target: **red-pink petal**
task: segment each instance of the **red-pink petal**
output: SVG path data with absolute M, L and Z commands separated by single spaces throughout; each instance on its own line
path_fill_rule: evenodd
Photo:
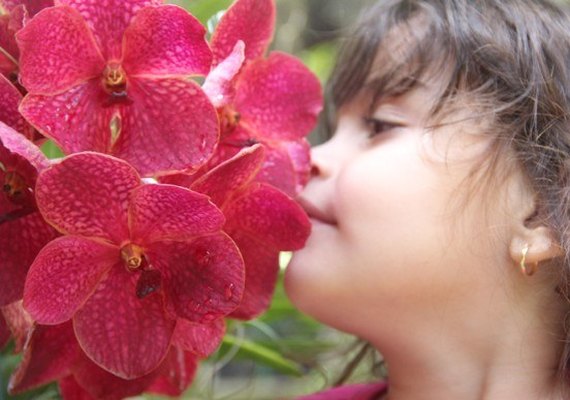
M 31 18 L 33 16 L 43 9 L 54 5 L 54 0 L 1 0 L 0 3 L 4 8 L 10 12 L 12 12 L 14 8 L 18 7 L 19 5 L 23 5 L 26 9 Z
M 134 104 L 125 106 L 121 110 L 121 132 L 113 149 L 113 154 L 130 162 L 143 175 L 161 175 L 173 172 L 195 170 L 209 159 L 217 142 L 219 133 L 217 114 L 214 108 L 200 87 L 194 82 L 174 78 L 154 79 L 132 78 L 127 91 Z
M 224 106 L 233 101 L 235 92 L 233 80 L 240 70 L 245 59 L 244 51 L 245 47 L 244 43 L 240 40 L 236 44 L 232 52 L 213 69 L 208 75 L 202 87 L 212 103 L 217 108 Z
M 0 292 L 0 306 L 6 305 L 22 298 L 26 276 L 29 269 L 40 250 L 49 242 L 57 237 L 58 233 L 50 226 L 46 223 L 38 212 L 34 212 L 20 218 L 0 223 L 0 280 L 3 284 L 3 288 Z
M 91 33 L 81 15 L 71 7 L 54 7 L 45 10 L 32 19 L 16 36 L 20 51 L 20 79 L 28 91 L 34 94 L 57 94 L 89 79 L 100 75 L 103 70 L 105 63 L 98 50 Z
M 0 312 L 0 349 L 2 349 L 7 343 L 10 338 L 11 334 L 11 333 L 2 314 Z
M 29 270 L 24 289 L 24 306 L 34 319 L 40 323 L 53 325 L 68 321 L 91 295 L 106 272 L 119 261 L 119 251 L 117 247 L 74 236 L 66 236 L 53 240 L 41 250 Z
M 299 194 L 309 179 L 310 173 L 310 144 L 304 139 L 292 141 L 274 141 L 266 146 L 266 158 L 264 164 L 256 178 L 259 181 L 268 183 L 283 191 L 290 196 L 294 197 Z
M 32 389 L 46 384 L 54 380 L 62 378 L 70 373 L 72 367 L 80 353 L 70 321 L 69 323 L 53 326 L 35 325 L 26 343 L 22 360 L 11 377 L 8 390 L 13 394 Z
M 96 291 L 76 314 L 73 320 L 77 339 L 88 357 L 102 368 L 123 379 L 134 379 L 150 373 L 162 362 L 168 351 L 175 325 L 175 320 L 168 317 L 165 313 L 161 294 L 157 292 L 140 299 L 136 295 L 136 286 L 139 274 L 127 272 L 122 266 L 118 265 L 112 269 L 107 279 L 101 282 Z
M 117 60 L 121 59 L 121 49 L 122 41 L 125 30 L 137 12 L 145 6 L 160 5 L 163 0 L 108 0 L 104 2 L 100 0 L 56 0 L 56 4 L 66 4 L 78 10 L 84 18 L 91 29 L 102 52 L 103 56 L 106 60 L 114 59 Z
M 258 57 L 264 54 L 270 43 L 272 38 L 275 25 L 276 8 L 273 0 L 237 0 L 225 13 L 217 27 L 211 39 L 211 46 L 214 53 L 214 65 L 216 65 L 228 56 L 231 52 L 238 40 L 242 40 L 245 44 L 245 51 L 246 59 L 250 60 Z
M 30 315 L 24 309 L 21 301 L 17 301 L 1 308 L 1 312 L 12 335 L 15 343 L 14 352 L 17 353 L 21 352 L 23 349 L 29 333 L 34 324 L 34 322 Z
M 252 62 L 243 69 L 236 84 L 235 108 L 241 115 L 240 123 L 255 133 L 257 138 L 262 138 L 282 140 L 292 140 L 301 138 L 307 135 L 316 123 L 318 115 L 322 108 L 322 96 L 320 83 L 314 74 L 297 59 L 289 55 L 274 51 L 267 59 L 259 59 Z
M 154 184 L 141 186 L 131 193 L 129 213 L 130 212 L 131 240 L 142 245 L 159 240 L 186 240 L 202 234 L 211 233 L 221 229 L 225 221 L 223 214 L 212 204 L 207 196 L 192 191 L 187 189 L 171 185 Z
M 206 75 L 210 69 L 212 58 L 212 53 L 204 37 L 206 30 L 197 19 L 182 8 L 174 5 L 167 5 L 155 7 L 146 7 L 139 12 L 125 32 L 123 63 L 126 73 L 132 76 L 141 74 L 154 75 Z
M 262 164 L 264 157 L 264 148 L 260 145 L 255 145 L 250 147 L 242 149 L 236 156 L 220 164 L 198 180 L 192 184 L 191 189 L 208 195 L 218 207 L 223 208 L 227 200 L 241 188 L 254 179 Z
M 111 136 L 110 123 L 113 113 L 113 107 L 104 107 L 101 84 L 98 79 L 93 79 L 53 96 L 49 96 L 28 94 L 20 105 L 20 113 L 45 136 L 53 139 L 66 154 L 88 150 L 103 152 L 108 152 L 111 145 Z
M 32 139 L 34 133 L 32 128 L 23 118 L 18 109 L 19 104 L 22 99 L 22 95 L 16 87 L 6 78 L 2 75 L 0 75 L 0 120 L 25 136 L 29 139 Z
M 252 185 L 238 197 L 233 199 L 232 203 L 225 210 L 228 229 L 237 228 L 264 243 L 275 250 L 296 250 L 303 246 L 310 232 L 311 226 L 306 214 L 300 206 L 288 196 L 277 189 L 265 184 L 257 183 Z
M 59 390 L 60 394 L 64 400 L 96 400 L 86 391 L 78 384 L 73 375 L 70 375 L 58 381 Z
M 137 173 L 130 165 L 123 161 L 113 157 L 97 153 L 78 153 L 67 157 L 45 170 L 38 178 L 36 186 L 36 198 L 38 207 L 45 219 L 61 231 L 65 233 L 82 236 L 97 237 L 119 244 L 128 238 L 128 200 L 131 191 L 140 185 L 140 179 Z
M 239 307 L 229 317 L 245 320 L 249 320 L 254 318 L 268 309 L 275 289 L 279 271 L 279 251 L 267 245 L 263 242 L 236 228 L 235 230 L 229 233 L 236 243 L 244 259 L 246 273 L 245 288 L 243 297 Z
M 215 352 L 218 348 L 222 340 L 226 330 L 226 326 L 223 319 L 219 319 L 207 324 L 201 324 L 195 323 L 182 319 L 178 319 L 173 339 L 173 344 L 185 350 L 192 353 L 201 358 L 206 358 Z
M 172 348 L 169 354 L 161 366 L 157 371 L 157 378 L 153 384 L 146 390 L 149 392 L 170 396 L 178 398 L 188 387 L 192 381 L 196 372 L 198 365 L 197 357 L 191 353 L 185 352 L 177 348 Z
M 30 167 L 38 171 L 47 168 L 49 165 L 49 161 L 39 148 L 19 133 L 0 121 L 0 160 L 6 167 L 8 153 L 14 154 L 20 157 L 30 164 Z
M 14 20 L 14 16 L 8 14 L 6 15 L 0 15 L 0 47 L 3 51 L 0 51 L 0 73 L 8 77 L 12 78 L 17 74 L 18 64 L 19 52 L 15 38 L 15 31 L 13 30 Z
M 78 361 L 73 369 L 73 375 L 78 386 L 87 392 L 93 398 L 99 400 L 121 400 L 125 398 L 142 394 L 150 385 L 156 377 L 156 371 L 136 379 L 125 380 L 110 373 L 99 367 L 82 353 Z M 75 400 L 71 396 L 69 400 Z
M 180 317 L 195 322 L 201 323 L 210 322 L 228 314 L 236 308 L 242 296 L 244 280 L 243 262 L 238 250 L 233 242 L 226 234 L 220 234 L 202 237 L 190 242 L 158 242 L 149 247 L 147 254 L 149 263 L 162 272 L 164 290 L 168 303 L 169 311 Z

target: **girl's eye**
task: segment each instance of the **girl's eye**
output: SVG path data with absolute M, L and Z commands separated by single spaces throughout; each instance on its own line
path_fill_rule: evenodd
M 365 117 L 364 122 L 368 130 L 369 136 L 370 138 L 382 133 L 389 131 L 393 129 L 401 126 L 400 124 L 394 123 L 379 119 L 370 117 Z

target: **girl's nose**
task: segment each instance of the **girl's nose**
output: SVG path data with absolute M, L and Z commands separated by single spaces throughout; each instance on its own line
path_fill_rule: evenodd
M 326 178 L 330 176 L 332 172 L 332 167 L 330 157 L 328 156 L 330 152 L 326 149 L 331 146 L 327 143 L 316 146 L 311 149 L 311 178 Z

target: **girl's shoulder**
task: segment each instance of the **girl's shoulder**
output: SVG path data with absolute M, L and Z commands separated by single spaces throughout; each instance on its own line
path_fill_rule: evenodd
M 294 400 L 373 400 L 380 399 L 382 395 L 387 392 L 387 384 L 384 382 L 377 382 L 379 383 L 357 384 L 347 385 L 334 388 L 313 394 L 299 397 Z

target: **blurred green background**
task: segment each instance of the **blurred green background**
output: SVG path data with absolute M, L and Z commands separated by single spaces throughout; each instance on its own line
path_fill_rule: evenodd
M 360 351 L 363 345 L 354 338 L 324 326 L 298 312 L 287 299 L 280 281 L 271 307 L 264 315 L 255 320 L 247 322 L 229 321 L 227 335 L 219 351 L 207 360 L 202 362 L 194 382 L 182 399 L 205 399 L 260 400 L 283 399 L 320 390 L 342 379 L 362 381 L 371 379 L 378 361 L 373 353 Z M 278 12 L 278 21 L 271 49 L 283 51 L 296 55 L 317 75 L 324 84 L 332 68 L 339 38 L 346 34 L 346 30 L 366 0 L 277 0 Z M 60 399 L 55 384 L 17 396 L 9 396 L 5 391 L 10 374 L 20 357 L 12 354 L 12 349 L 9 345 L 0 355 L 0 400 L 11 399 Z M 215 24 L 219 12 L 227 8 L 232 0 L 174 0 L 168 2 L 180 5 L 188 9 L 207 26 Z M 347 377 L 344 368 L 356 357 L 362 357 L 362 361 L 354 373 Z M 57 150 L 47 145 L 44 150 L 54 156 L 58 155 Z M 284 253 L 281 264 L 285 267 L 290 256 Z M 139 399 L 160 399 L 161 397 L 144 395 Z M 314 143 L 319 140 L 314 132 L 309 139 Z

